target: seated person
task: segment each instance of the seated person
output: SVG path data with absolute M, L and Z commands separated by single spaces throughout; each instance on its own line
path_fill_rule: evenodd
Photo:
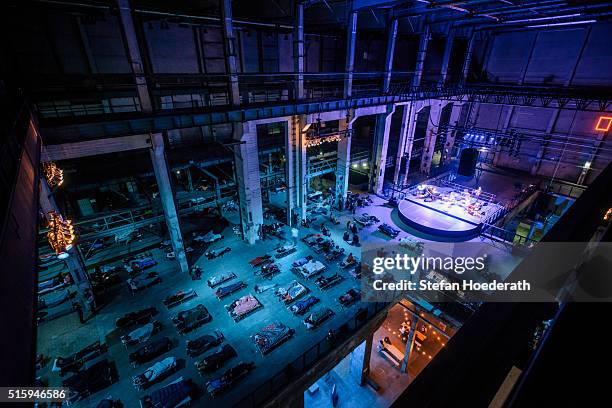
M 343 235 L 343 239 L 348 242 L 350 238 L 350 234 L 349 231 L 345 231 Z

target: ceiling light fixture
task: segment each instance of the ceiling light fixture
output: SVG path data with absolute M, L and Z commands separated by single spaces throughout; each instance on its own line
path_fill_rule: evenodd
M 52 188 L 56 186 L 61 186 L 64 180 L 63 171 L 53 162 L 46 162 L 42 164 L 43 172 L 47 181 L 47 184 Z
M 60 214 L 54 211 L 47 214 L 49 232 L 47 234 L 48 241 L 51 247 L 60 259 L 65 259 L 68 255 L 67 251 L 71 250 L 76 237 L 72 223 L 70 220 L 66 219 Z

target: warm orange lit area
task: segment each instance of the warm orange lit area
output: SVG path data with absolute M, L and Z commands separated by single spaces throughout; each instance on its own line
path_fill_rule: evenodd
M 601 131 L 605 132 L 609 131 L 612 125 L 612 116 L 599 116 L 597 124 L 595 128 L 596 131 Z

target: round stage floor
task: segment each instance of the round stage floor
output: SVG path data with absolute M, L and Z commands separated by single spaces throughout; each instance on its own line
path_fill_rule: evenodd
M 475 219 L 470 220 L 469 214 L 462 214 L 458 211 L 454 211 L 459 214 L 454 214 L 452 209 L 442 208 L 437 208 L 431 203 L 419 203 L 418 200 L 412 200 L 408 198 L 400 201 L 398 208 L 398 213 L 399 217 L 404 223 L 413 228 L 424 233 L 443 238 L 461 239 L 468 240 L 473 238 L 479 234 L 483 225 Z

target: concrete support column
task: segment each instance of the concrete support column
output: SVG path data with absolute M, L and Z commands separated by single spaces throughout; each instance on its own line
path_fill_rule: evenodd
M 305 219 L 307 212 L 307 203 L 308 185 L 309 181 L 307 171 L 307 156 L 306 137 L 304 129 L 306 126 L 306 117 L 299 115 L 297 120 L 298 126 L 296 126 L 296 139 L 297 143 L 296 148 L 296 158 L 295 162 L 296 166 L 296 179 L 298 186 L 298 195 L 297 200 L 300 219 Z
M 293 35 L 294 39 L 294 69 L 296 74 L 294 87 L 295 99 L 304 99 L 304 82 L 305 60 L 304 24 L 304 4 L 300 1 L 295 1 L 295 14 L 294 31 Z
M 164 137 L 162 133 L 153 133 L 151 137 L 152 146 L 150 154 L 157 183 L 165 219 L 176 260 L 178 263 L 181 272 L 187 273 L 189 270 L 180 227 L 179 218 L 176 207 L 168 168 L 165 155 Z
M 225 49 L 226 69 L 229 76 L 229 100 L 230 104 L 235 106 L 240 104 L 240 97 L 238 76 L 237 53 L 237 44 L 235 33 L 233 27 L 233 22 L 231 0 L 220 0 L 221 18 L 222 19 L 224 43 Z
M 385 62 L 385 66 L 383 88 L 383 94 L 389 93 L 391 81 L 392 74 L 393 62 L 395 46 L 397 36 L 398 26 L 398 19 L 392 19 L 389 24 L 387 36 L 386 55 Z
M 421 35 L 420 39 L 419 48 L 417 55 L 417 59 L 416 64 L 412 85 L 416 87 L 420 86 L 421 84 L 425 61 L 426 57 L 428 44 L 430 35 L 430 31 L 429 26 L 426 26 L 424 31 Z
M 135 79 L 138 94 L 142 111 L 147 113 L 152 112 L 153 108 L 152 102 L 148 88 L 144 71 L 143 63 L 134 25 L 131 8 L 128 0 L 117 0 L 122 32 L 124 39 L 129 60 Z
M 342 211 L 346 202 L 349 185 L 350 159 L 352 132 L 351 132 L 353 123 L 356 118 L 352 109 L 348 114 L 346 119 L 339 120 L 339 131 L 348 131 L 347 136 L 342 138 L 338 143 L 336 173 L 336 189 L 335 204 L 338 209 Z
M 350 355 L 350 361 L 349 372 L 358 385 L 365 385 L 369 375 L 371 354 L 373 341 L 373 331 L 365 340 L 365 341 L 355 348 Z
M 287 189 L 287 195 L 286 199 L 287 203 L 287 217 L 288 225 L 292 227 L 295 226 L 297 220 L 296 217 L 297 201 L 298 189 L 296 177 L 296 166 L 295 168 L 297 142 L 295 129 L 299 124 L 296 117 L 292 117 L 287 123 L 285 134 L 285 169 Z
M 422 101 L 412 101 L 412 109 L 409 117 L 409 121 L 407 127 L 407 132 L 405 145 L 404 149 L 405 163 L 405 167 L 403 176 L 401 180 L 399 181 L 401 186 L 407 185 L 406 184 L 410 168 L 410 162 L 412 158 L 412 152 L 414 141 L 414 136 L 416 127 L 416 123 L 417 113 L 422 107 Z
M 236 124 L 234 130 L 234 141 L 241 142 L 234 147 L 234 152 L 240 207 L 243 236 L 250 244 L 254 244 L 260 237 L 260 230 L 263 223 L 263 213 L 261 187 L 260 182 L 259 159 L 257 140 L 256 124 L 245 122 L 242 124 Z
M 70 275 L 77 289 L 78 300 L 85 311 L 92 311 L 91 306 L 87 299 L 93 299 L 93 291 L 86 271 L 86 267 L 76 245 L 74 245 L 71 249 L 66 251 L 69 256 L 65 261 Z M 49 213 L 54 211 L 61 214 L 61 212 L 57 205 L 50 189 L 45 179 L 41 177 L 40 182 L 40 189 L 39 200 L 40 208 L 46 219 Z
M 405 154 L 406 148 L 409 132 L 412 113 L 414 102 L 410 102 L 403 106 L 402 118 L 399 137 L 398 148 L 396 154 L 395 164 L 394 169 L 393 184 L 397 186 L 400 180 L 401 166 L 402 160 Z
M 389 137 L 389 133 L 391 124 L 391 117 L 395 110 L 395 105 L 387 105 L 387 112 L 377 115 L 374 135 L 373 158 L 370 180 L 370 190 L 376 194 L 381 194 L 383 190 L 384 184 L 386 165 L 386 161 Z
M 543 157 L 544 157 L 548 143 L 549 142 L 545 141 L 540 148 L 536 156 L 536 159 L 531 169 L 530 174 L 532 175 L 536 175 L 541 165 Z M 546 137 L 549 138 L 551 133 L 552 133 L 556 124 L 558 118 L 561 111 L 560 109 L 555 109 L 552 113 L 546 128 Z
M 443 55 L 440 78 L 439 81 L 438 86 L 443 87 L 446 83 L 448 75 L 448 71 L 449 65 L 454 39 L 455 32 L 451 29 L 448 34 Z
M 468 77 L 472 59 L 474 46 L 476 41 L 476 34 L 474 30 L 472 30 L 468 42 L 465 57 L 463 63 L 462 72 L 462 76 L 461 81 L 462 85 L 466 83 Z
M 442 102 L 437 100 L 432 100 L 430 103 L 430 110 L 428 123 L 426 132 L 420 169 L 422 173 L 429 174 L 431 169 L 431 165 L 432 161 L 439 129 L 440 119 L 442 108 Z
M 352 95 L 352 87 L 354 67 L 354 61 L 356 44 L 357 30 L 357 11 L 351 11 L 347 25 L 347 39 L 346 58 L 345 71 L 344 94 L 344 98 L 350 98 Z
M 191 171 L 191 167 L 187 167 L 185 170 L 187 177 L 187 188 L 189 192 L 192 192 L 193 190 L 193 183 Z
M 457 103 L 453 103 L 453 104 L 449 121 L 449 127 L 446 132 L 446 139 L 442 155 L 441 164 L 443 164 L 450 160 L 456 136 L 456 130 L 450 127 L 457 126 L 459 119 L 461 111 L 462 105 Z
M 407 374 L 409 361 L 413 350 L 414 349 L 415 333 L 417 325 L 420 319 L 417 316 L 410 326 L 410 331 L 407 339 L 405 352 L 403 361 L 400 367 L 400 371 Z

